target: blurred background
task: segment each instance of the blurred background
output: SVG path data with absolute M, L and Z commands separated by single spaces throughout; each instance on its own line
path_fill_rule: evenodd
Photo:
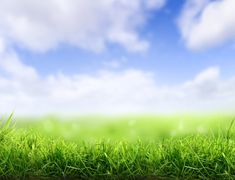
M 28 130 L 32 133 L 39 135 L 45 135 L 49 138 L 61 138 L 66 141 L 79 142 L 96 142 L 97 140 L 134 142 L 138 141 L 145 142 L 155 142 L 170 138 L 202 135 L 214 137 L 226 137 L 229 129 L 233 130 L 235 128 L 230 126 L 234 118 L 230 115 L 226 116 L 222 114 L 201 115 L 191 114 L 186 115 L 179 114 L 181 115 L 163 115 L 159 116 L 155 115 L 143 115 L 135 116 L 137 115 L 121 116 L 87 116 L 64 118 L 57 116 L 48 116 L 33 118 L 18 118 L 14 119 L 15 127 L 20 130 Z
M 234 49 L 235 29 L 235 1 L 231 0 L 135 0 L 131 1 L 117 0 L 76 0 L 52 0 L 44 1 L 36 0 L 32 1 L 26 0 L 0 0 L 0 113 L 4 119 L 13 112 L 16 123 L 16 127 L 32 129 L 32 131 L 72 140 L 99 138 L 113 138 L 133 140 L 140 138 L 155 139 L 201 133 L 206 134 L 211 131 L 216 134 L 219 130 L 223 131 L 233 119 L 235 107 L 235 53 Z

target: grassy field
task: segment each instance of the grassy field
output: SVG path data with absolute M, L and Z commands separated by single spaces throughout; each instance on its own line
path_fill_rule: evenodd
M 3 121 L 0 131 L 0 176 L 11 178 L 27 178 L 32 179 L 36 178 L 51 177 L 83 178 L 122 179 L 140 179 L 144 178 L 155 179 L 177 179 L 235 179 L 235 146 L 234 129 L 232 123 L 232 116 L 218 115 L 189 115 L 155 116 L 146 115 L 144 116 L 126 116 L 120 117 L 96 116 L 62 119 L 54 116 L 50 116 L 39 118 L 17 118 L 9 124 L 10 121 Z

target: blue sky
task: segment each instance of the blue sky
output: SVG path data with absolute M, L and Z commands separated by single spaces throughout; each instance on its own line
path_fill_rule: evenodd
M 39 107 L 38 113 L 56 112 L 56 106 L 63 111 L 66 107 L 75 113 L 80 112 L 91 113 L 95 112 L 108 113 L 116 109 L 118 113 L 147 112 L 158 112 L 202 110 L 206 106 L 209 110 L 233 108 L 235 104 L 230 103 L 231 96 L 235 98 L 235 94 L 231 92 L 234 88 L 233 84 L 235 64 L 234 60 L 235 50 L 234 40 L 235 23 L 234 19 L 235 15 L 232 9 L 235 5 L 233 0 L 214 1 L 210 0 L 136 0 L 132 2 L 117 0 L 108 1 L 104 0 L 92 1 L 62 1 L 51 0 L 46 4 L 37 0 L 31 2 L 24 0 L 21 4 L 10 1 L 2 0 L 0 11 L 0 46 L 2 44 L 0 70 L 2 76 L 0 80 L 0 96 L 8 97 L 3 104 L 8 104 L 3 110 L 8 111 L 19 108 L 19 113 L 31 113 L 35 107 L 29 104 L 40 104 L 42 111 Z M 125 89 L 115 94 L 116 85 L 112 85 L 112 80 L 121 85 Z M 174 107 L 177 101 L 184 102 L 179 109 Z M 133 98 L 128 99 L 133 91 L 138 91 Z M 83 102 L 87 103 L 87 109 L 80 108 Z M 14 88 L 14 92 L 4 92 L 8 88 Z M 106 101 L 104 97 L 110 97 L 113 101 Z M 203 96 L 210 97 L 204 103 Z M 42 104 L 49 104 L 45 110 Z M 98 93 L 95 97 L 88 93 Z M 210 105 L 216 102 L 218 102 L 216 107 Z M 147 92 L 151 97 L 145 98 Z M 13 99 L 21 99 L 14 103 Z M 187 110 L 188 104 L 193 105 Z M 127 99 L 122 102 L 117 99 Z M 103 105 L 101 109 L 97 108 L 101 104 Z M 86 98 L 93 99 L 87 102 Z M 25 71 L 22 75 L 19 71 Z M 49 87 L 43 90 L 43 86 Z M 42 92 L 36 90 L 42 88 Z M 104 104 L 100 103 L 104 98 Z M 107 108 L 113 105 L 113 109 Z M 28 110 L 28 106 L 33 107 Z M 31 79 L 29 76 L 36 77 Z
M 223 76 L 227 77 L 233 73 L 235 68 L 234 57 L 234 49 L 233 44 L 225 44 L 216 48 L 197 51 L 192 50 L 187 48 L 184 43 L 180 34 L 180 30 L 177 26 L 177 20 L 184 5 L 185 1 L 183 0 L 176 1 L 168 0 L 163 8 L 157 11 L 150 12 L 150 18 L 143 27 L 140 27 L 140 36 L 150 42 L 150 46 L 146 53 L 132 53 L 128 52 L 121 46 L 114 44 L 107 45 L 107 49 L 105 51 L 97 53 L 92 52 L 65 44 L 60 46 L 59 48 L 45 53 L 37 53 L 22 49 L 17 50 L 25 63 L 35 67 L 42 74 L 49 74 L 53 72 L 61 71 L 67 74 L 80 73 L 90 73 L 105 68 L 112 68 L 105 66 L 104 62 L 117 61 L 121 61 L 124 57 L 126 62 L 119 62 L 122 64 L 115 70 L 123 70 L 129 68 L 135 68 L 155 72 L 162 83 L 175 83 L 183 81 L 188 78 L 191 78 L 201 70 L 211 66 L 219 66 L 223 72 Z

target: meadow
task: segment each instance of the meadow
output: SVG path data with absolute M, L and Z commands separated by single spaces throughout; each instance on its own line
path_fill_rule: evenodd
M 0 131 L 0 176 L 5 178 L 24 179 L 59 178 L 71 179 L 75 178 L 84 179 L 90 178 L 95 179 L 181 179 L 235 179 L 235 141 L 233 119 L 231 115 L 216 114 L 202 115 L 188 114 L 190 115 L 150 115 L 102 116 L 64 117 L 48 116 L 35 118 L 31 117 L 3 118 Z

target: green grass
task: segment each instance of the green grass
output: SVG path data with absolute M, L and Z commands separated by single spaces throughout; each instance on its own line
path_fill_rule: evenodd
M 64 122 L 51 117 L 44 118 L 44 121 L 35 119 L 30 122 L 18 120 L 14 127 L 10 126 L 10 119 L 2 124 L 0 131 L 0 176 L 5 177 L 18 177 L 22 178 L 49 177 L 110 178 L 136 179 L 144 177 L 158 178 L 187 179 L 235 179 L 235 146 L 234 129 L 231 123 L 231 117 L 219 116 L 205 116 L 200 118 L 193 116 L 187 116 L 191 121 L 181 119 L 177 120 L 178 116 L 171 117 L 155 116 L 129 117 L 105 117 L 96 117 L 104 120 L 94 121 L 95 117 L 83 118 L 76 120 L 71 119 Z
M 136 141 L 140 139 L 143 141 L 147 141 L 160 140 L 164 138 L 179 137 L 184 137 L 192 134 L 215 135 L 220 134 L 224 131 L 227 131 L 233 116 L 218 115 L 172 115 L 168 116 L 158 115 L 145 115 L 139 116 L 135 115 L 131 116 L 89 116 L 70 118 L 64 118 L 53 116 L 48 116 L 37 118 L 18 118 L 15 120 L 18 128 L 29 129 L 33 129 L 33 131 L 44 135 L 56 138 L 61 137 L 67 141 L 77 142 L 84 141 L 90 141 L 103 139 Z

